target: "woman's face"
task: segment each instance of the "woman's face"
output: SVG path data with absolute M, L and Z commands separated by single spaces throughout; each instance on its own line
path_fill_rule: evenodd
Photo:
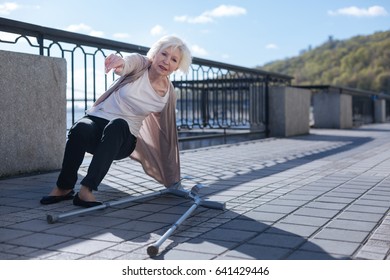
M 155 56 L 152 63 L 152 66 L 157 73 L 164 76 L 169 76 L 170 74 L 178 69 L 181 57 L 181 53 L 180 49 L 172 47 L 168 47 L 159 51 Z

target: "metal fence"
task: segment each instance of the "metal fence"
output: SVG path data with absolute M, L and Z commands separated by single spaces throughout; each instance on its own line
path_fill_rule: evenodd
M 171 75 L 171 80 L 175 86 L 178 99 L 177 106 L 177 126 L 180 131 L 207 131 L 250 130 L 254 128 L 259 132 L 267 133 L 268 121 L 268 88 L 272 85 L 286 85 L 290 84 L 292 77 L 198 58 L 194 57 L 188 75 L 182 75 L 178 73 Z M 117 53 L 123 56 L 133 52 L 144 54 L 148 51 L 147 47 L 139 46 L 95 37 L 59 30 L 7 19 L 0 17 L 0 49 L 56 57 L 66 58 L 67 64 L 67 106 L 68 116 L 67 125 L 68 129 L 92 105 L 97 96 L 103 93 L 116 77 L 112 74 L 108 75 L 104 73 L 104 58 L 111 53 Z

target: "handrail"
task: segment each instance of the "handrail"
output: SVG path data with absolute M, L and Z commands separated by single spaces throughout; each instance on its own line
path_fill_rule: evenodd
M 149 49 L 148 47 L 141 46 L 107 39 L 71 32 L 57 29 L 49 28 L 37 25 L 21 22 L 0 17 L 0 22 L 1 30 L 8 32 L 19 32 L 23 35 L 28 36 L 33 36 L 37 37 L 41 36 L 45 39 L 64 42 L 96 47 L 101 48 L 112 48 L 113 45 L 120 51 L 128 52 L 130 51 L 137 52 L 141 54 L 146 54 Z M 245 67 L 194 57 L 193 59 L 193 63 L 203 65 L 207 65 L 211 67 L 219 67 L 234 70 L 264 75 L 275 78 L 289 80 L 294 79 L 291 76 L 277 73 L 264 71 L 259 69 Z

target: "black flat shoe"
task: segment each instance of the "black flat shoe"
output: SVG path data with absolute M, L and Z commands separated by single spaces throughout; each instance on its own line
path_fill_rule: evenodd
M 79 198 L 78 193 L 74 196 L 73 200 L 73 204 L 76 206 L 84 207 L 85 208 L 89 208 L 97 206 L 102 205 L 102 202 L 96 201 L 85 201 Z
M 67 200 L 73 199 L 74 195 L 74 191 L 73 190 L 68 193 L 68 194 L 60 196 L 44 196 L 40 201 L 40 203 L 45 205 L 57 203 L 62 201 Z

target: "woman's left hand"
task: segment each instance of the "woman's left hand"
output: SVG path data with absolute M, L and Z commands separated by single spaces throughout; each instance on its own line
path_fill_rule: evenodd
M 114 69 L 114 72 L 117 74 L 121 72 L 122 72 L 124 65 L 124 59 L 121 57 L 114 54 L 110 54 L 105 60 L 105 71 L 106 75 L 111 69 Z

